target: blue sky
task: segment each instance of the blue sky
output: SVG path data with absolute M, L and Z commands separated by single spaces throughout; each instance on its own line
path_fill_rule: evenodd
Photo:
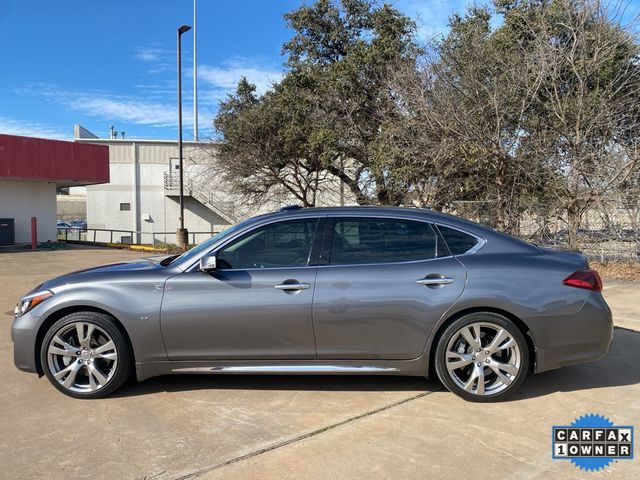
M 175 38 L 177 26 L 192 23 L 193 0 L 120 0 L 98 1 L 76 0 L 0 0 L 0 41 L 3 46 L 0 88 L 0 133 L 68 139 L 72 138 L 73 124 L 79 123 L 104 138 L 111 124 L 131 138 L 176 138 L 176 107 Z M 291 36 L 281 15 L 303 4 L 301 0 L 198 0 L 199 125 L 201 137 L 212 137 L 211 122 L 219 100 L 232 90 L 241 76 L 245 76 L 262 91 L 282 75 L 281 44 Z M 429 36 L 445 31 L 448 17 L 454 12 L 463 12 L 469 0 L 397 0 L 390 3 L 417 20 L 422 36 Z M 183 37 L 184 135 L 187 139 L 193 136 L 192 83 L 193 35 L 188 31 Z M 637 10 L 640 0 L 634 0 L 629 8 Z

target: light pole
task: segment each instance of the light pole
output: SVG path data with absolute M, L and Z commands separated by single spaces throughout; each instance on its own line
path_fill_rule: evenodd
M 193 5 L 194 9 L 193 28 L 193 41 L 194 39 L 193 48 L 193 92 L 194 100 L 193 98 L 194 134 L 194 141 L 198 143 L 198 102 L 197 79 L 197 2 L 198 1 L 194 0 Z
M 187 25 L 181 25 L 177 31 L 177 57 L 178 109 L 178 139 L 179 161 L 179 185 L 180 227 L 177 231 L 177 244 L 179 248 L 186 250 L 188 243 L 188 232 L 184 227 L 184 196 L 183 173 L 183 151 L 182 128 L 182 86 L 181 63 L 181 35 L 192 28 Z

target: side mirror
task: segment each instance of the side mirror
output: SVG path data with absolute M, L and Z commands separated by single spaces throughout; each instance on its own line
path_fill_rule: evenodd
M 199 264 L 199 268 L 201 271 L 208 272 L 213 271 L 217 269 L 217 261 L 215 255 L 208 255 L 201 258 Z

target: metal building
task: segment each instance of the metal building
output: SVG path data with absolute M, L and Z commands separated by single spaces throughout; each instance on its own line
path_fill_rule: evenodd
M 98 233 L 97 241 L 107 241 L 112 238 L 115 242 L 152 244 L 160 242 L 175 243 L 175 232 L 179 225 L 179 172 L 178 149 L 176 141 L 120 138 L 113 134 L 107 139 L 100 138 L 77 124 L 74 129 L 74 140 L 79 144 L 108 145 L 110 182 L 106 184 L 87 187 L 87 221 L 89 229 L 107 229 L 115 231 L 106 238 L 106 232 Z M 215 173 L 211 171 L 209 157 L 213 153 L 204 147 L 202 143 L 184 142 L 183 158 L 184 163 L 185 225 L 190 233 L 189 243 L 197 243 L 238 220 L 232 216 L 233 209 L 228 207 L 228 196 L 211 185 L 216 182 Z

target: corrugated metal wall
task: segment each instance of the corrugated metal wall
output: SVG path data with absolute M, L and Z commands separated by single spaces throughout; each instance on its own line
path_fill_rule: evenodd
M 8 135 L 0 135 L 0 178 L 8 179 L 46 181 L 55 182 L 60 186 L 76 184 L 83 184 L 104 183 L 109 181 L 109 148 L 104 146 Z

